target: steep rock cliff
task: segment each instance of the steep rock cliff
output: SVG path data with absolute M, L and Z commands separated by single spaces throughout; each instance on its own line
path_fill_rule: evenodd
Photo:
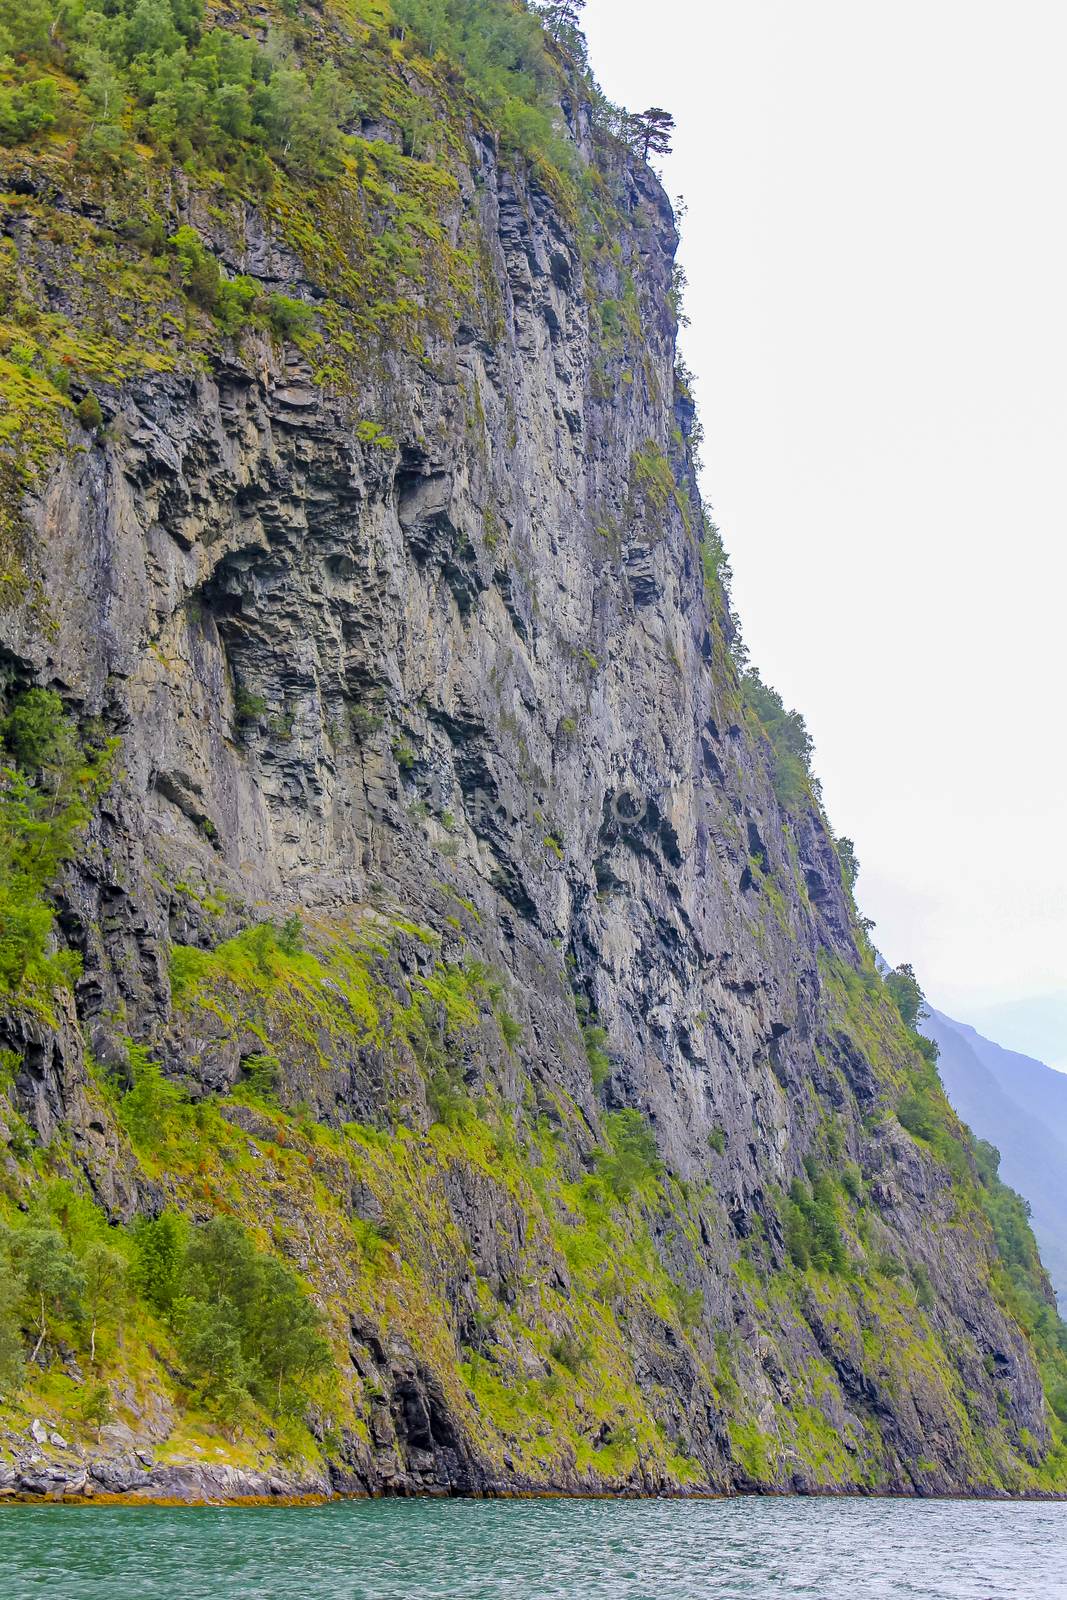
M 352 73 L 360 94 L 330 174 L 294 175 L 281 156 L 262 190 L 138 144 L 109 164 L 74 137 L 26 140 L 5 152 L 5 609 L 0 617 L 9 708 L 34 685 L 57 691 L 84 737 L 119 739 L 107 789 L 53 889 L 57 939 L 82 961 L 73 989 L 14 993 L 4 1025 L 10 1109 L 5 1205 L 25 1211 L 57 1174 L 128 1241 L 139 1217 L 233 1215 L 299 1273 L 327 1321 L 334 1372 L 307 1381 L 304 1414 L 281 1421 L 264 1402 L 223 1417 L 209 1382 L 192 1382 L 166 1314 L 134 1295 L 98 1361 L 84 1355 L 85 1310 L 47 1329 L 23 1387 L 6 1399 L 7 1481 L 32 1491 L 275 1492 L 295 1487 L 404 1492 L 537 1486 L 1033 1491 L 1060 1483 L 1062 1427 L 1041 1386 L 1059 1335 L 1029 1314 L 998 1255 L 981 1175 L 869 953 L 816 792 L 738 675 L 718 545 L 695 492 L 692 401 L 676 370 L 675 221 L 657 178 L 614 132 L 567 52 L 548 51 L 572 166 L 504 148 L 473 87 L 368 7 L 298 17 L 300 59 Z M 227 323 L 211 273 L 268 309 Z M 96 1422 L 71 1420 L 91 1379 L 109 1390 Z M 254 37 L 263 15 L 236 6 L 217 25 Z M 895 1111 L 922 1099 L 935 1124 Z

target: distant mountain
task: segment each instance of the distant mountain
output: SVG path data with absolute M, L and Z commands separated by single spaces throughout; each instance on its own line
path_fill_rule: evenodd
M 933 1010 L 921 1029 L 940 1046 L 940 1072 L 952 1105 L 977 1136 L 995 1145 L 1001 1152 L 1001 1177 L 1030 1202 L 1034 1233 L 1057 1294 L 1061 1312 L 1067 1312 L 1067 1076 L 1032 1058 L 1009 1051 L 984 1038 L 973 1028 Z
M 967 1008 L 971 1023 L 984 1037 L 1010 1042 L 1010 1048 L 1067 1073 L 1067 988 L 1042 994 L 1034 994 L 976 1009 Z

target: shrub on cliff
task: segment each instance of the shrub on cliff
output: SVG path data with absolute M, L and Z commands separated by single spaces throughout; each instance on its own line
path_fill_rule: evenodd
M 83 397 L 76 407 L 76 414 L 78 421 L 82 427 L 89 431 L 95 431 L 103 425 L 103 414 L 97 397 L 90 393 Z
M 177 1085 L 165 1078 L 158 1063 L 152 1060 L 145 1048 L 131 1043 L 128 1047 L 127 1086 L 118 1104 L 118 1118 L 135 1148 L 144 1153 L 151 1153 L 164 1144 L 173 1124 L 187 1106 L 187 1097 Z
M 281 339 L 300 340 L 313 334 L 315 329 L 315 310 L 304 301 L 276 292 L 267 296 L 264 309 L 268 325 L 276 336 Z
M 53 950 L 54 912 L 46 894 L 65 862 L 71 857 L 96 801 L 110 780 L 111 761 L 118 741 L 83 744 L 73 719 L 66 716 L 59 696 L 50 690 L 32 689 L 18 697 L 0 726 L 3 749 L 0 753 L 0 995 L 19 1003 L 46 1006 L 52 989 L 71 983 L 79 968 L 74 953 Z
M 24 1368 L 24 1351 L 17 1310 L 22 1284 L 6 1258 L 0 1258 L 0 1398 L 17 1390 L 22 1380 Z
M 306 349 L 321 340 L 315 329 L 315 310 L 305 302 L 277 293 L 264 294 L 259 281 L 243 273 L 228 278 L 220 263 L 194 228 L 187 224 L 180 227 L 166 241 L 173 256 L 182 285 L 189 299 L 211 315 L 223 333 L 234 337 L 251 324 L 265 325 L 279 338 L 292 340 Z M 235 694 L 235 712 L 239 723 L 252 723 L 266 710 L 263 698 L 239 687 Z
M 886 987 L 906 1027 L 913 1031 L 924 1013 L 926 1001 L 911 964 L 903 963 L 885 978 Z
M 811 1186 L 801 1180 L 794 1180 L 782 1212 L 786 1246 L 793 1264 L 802 1270 L 811 1266 L 828 1273 L 841 1273 L 847 1268 L 848 1258 L 837 1217 L 833 1182 L 826 1173 L 816 1175 Z
M 37 79 L 15 87 L 0 89 L 0 145 L 17 145 L 52 127 L 56 121 L 60 106 L 59 93 L 52 79 Z
M 788 809 L 797 809 L 811 803 L 816 789 L 811 767 L 814 744 L 800 712 L 787 710 L 778 692 L 763 681 L 757 669 L 751 667 L 741 678 L 741 690 L 746 707 L 752 713 L 771 745 L 774 757 L 773 778 L 775 793 L 780 803 Z
M 645 1118 L 637 1110 L 626 1109 L 606 1115 L 605 1125 L 609 1146 L 608 1150 L 597 1152 L 596 1163 L 598 1171 L 618 1199 L 628 1200 L 638 1191 L 657 1181 L 663 1170 L 655 1135 Z

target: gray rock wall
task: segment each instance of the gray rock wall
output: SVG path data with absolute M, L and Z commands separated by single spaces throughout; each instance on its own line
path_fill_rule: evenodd
M 250 923 L 288 915 L 361 918 L 377 907 L 441 931 L 446 958 L 477 955 L 501 972 L 522 1037 L 514 1053 L 482 1042 L 463 1061 L 470 1090 L 494 1087 L 514 1106 L 566 1097 L 565 1161 L 586 1170 L 607 1110 L 633 1107 L 647 1117 L 672 1184 L 696 1194 L 684 1229 L 667 1202 L 649 1217 L 658 1257 L 701 1308 L 685 1336 L 642 1312 L 624 1322 L 636 1384 L 671 1439 L 684 1441 L 703 1484 L 995 1489 L 1048 1445 L 1047 1410 L 1028 1343 L 988 1290 L 989 1236 L 958 1221 L 950 1178 L 883 1109 L 903 1048 L 885 1023 L 873 1052 L 847 1027 L 828 972 L 861 964 L 834 846 L 817 806 L 786 812 L 775 797 L 771 749 L 741 705 L 721 593 L 704 580 L 688 398 L 675 381 L 674 218 L 654 175 L 633 160 L 611 173 L 622 220 L 616 240 L 584 253 L 555 201 L 473 138 L 450 226 L 475 226 L 483 247 L 482 300 L 414 352 L 387 346 L 368 356 L 347 395 L 315 381 L 313 359 L 251 331 L 200 369 L 151 374 L 100 390 L 108 434 L 63 457 L 30 501 L 29 569 L 47 602 L 5 614 L 2 638 L 11 679 L 59 686 L 69 704 L 122 736 L 121 771 L 60 891 L 63 936 L 85 957 L 76 1010 L 59 1033 L 12 1022 L 22 1103 L 46 1142 L 65 1122 L 104 1202 L 118 1218 L 162 1203 L 86 1100 L 81 1035 L 106 1064 L 130 1032 L 199 1093 L 226 1091 L 241 1073 L 242 1046 L 196 1036 L 172 1013 L 167 964 L 171 942 L 209 946 Z M 924 1267 L 933 1291 L 923 1361 L 908 1362 L 906 1331 L 881 1327 L 869 1296 L 847 1294 L 848 1312 L 809 1285 L 779 1296 L 766 1287 L 787 1265 L 781 1200 L 833 1125 L 837 1161 L 854 1161 L 872 1198 L 873 1243 Z M 356 1321 L 351 1351 L 385 1397 L 334 1472 L 339 1487 L 496 1487 L 529 1482 L 456 1417 L 415 1332 Z M 471 1169 L 451 1168 L 447 1201 L 467 1258 L 440 1269 L 460 1330 L 471 1269 L 505 1293 L 530 1246 L 523 1209 Z M 191 194 L 180 208 L 225 263 L 315 302 L 323 287 L 251 208 L 236 231 Z M 289 1089 L 328 1123 L 390 1116 L 389 1068 L 362 1048 L 319 1077 L 293 1074 Z M 782 1417 L 809 1403 L 856 1463 L 852 1478 L 782 1445 Z M 20 239 L 55 305 L 63 302 L 71 262 L 40 239 Z M 594 1088 L 580 1023 L 602 1028 L 611 1068 Z M 777 1449 L 763 1473 L 730 1421 L 754 1428 Z M 621 336 L 605 336 L 604 302 L 630 306 Z M 735 1354 L 732 1402 L 715 1354 L 725 1336 Z M 874 1334 L 900 1353 L 892 1375 L 870 1355 Z M 456 899 L 473 909 L 460 937 L 446 915 Z M 596 1481 L 564 1466 L 553 1475 L 564 1486 Z M 169 1485 L 137 1467 L 135 1489 Z M 417 1074 L 406 1089 L 428 1121 Z

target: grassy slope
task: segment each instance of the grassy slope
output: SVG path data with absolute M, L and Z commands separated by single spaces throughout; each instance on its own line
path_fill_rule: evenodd
M 745 1389 L 744 1351 L 728 1332 L 717 1336 L 713 1362 L 698 1329 L 703 1307 L 670 1274 L 671 1255 L 700 1254 L 700 1225 L 727 1226 L 716 1193 L 679 1184 L 645 1156 L 619 1161 L 627 1130 L 607 1116 L 593 1151 L 580 1111 L 561 1097 L 541 1100 L 530 1082 L 518 1113 L 492 1093 L 476 1100 L 465 1088 L 460 1063 L 474 1046 L 500 1050 L 507 1014 L 498 986 L 478 961 L 447 966 L 435 958 L 431 930 L 418 930 L 430 966 L 424 979 L 400 983 L 389 950 L 414 934 L 375 915 L 360 926 L 323 924 L 308 928 L 306 949 L 290 954 L 257 929 L 206 953 L 176 950 L 179 1029 L 215 1047 L 253 1033 L 264 1045 L 235 1093 L 192 1104 L 142 1064 L 125 1093 L 97 1072 L 101 1112 L 123 1127 L 127 1161 L 163 1186 L 169 1205 L 196 1219 L 220 1212 L 240 1218 L 259 1245 L 293 1262 L 327 1313 L 337 1370 L 310 1386 L 311 1415 L 329 1453 L 343 1427 L 364 1438 L 377 1393 L 345 1359 L 346 1329 L 352 1310 L 374 1327 L 399 1327 L 442 1379 L 450 1408 L 502 1476 L 506 1453 L 519 1471 L 540 1482 L 573 1470 L 612 1482 L 642 1471 L 651 1483 L 700 1479 L 683 1438 L 654 1418 L 633 1368 L 628 1329 L 652 1322 L 665 1342 L 688 1348 L 727 1419 L 733 1453 L 753 1481 L 786 1481 L 798 1462 L 827 1484 L 876 1488 L 882 1478 L 881 1442 L 872 1423 L 841 1437 L 829 1425 L 819 1400 L 837 1389 L 830 1362 L 812 1359 L 804 1393 L 757 1421 Z M 840 1271 L 790 1264 L 774 1271 L 757 1241 L 733 1270 L 766 1343 L 818 1318 L 836 1352 L 854 1358 L 878 1385 L 925 1394 L 932 1413 L 951 1412 L 966 1443 L 975 1482 L 1032 1488 L 1062 1481 L 1061 1457 L 1031 1466 L 1004 1434 L 979 1431 L 924 1305 L 924 1284 L 884 1248 L 868 1193 L 839 1159 L 830 1123 L 824 1156 L 847 1262 Z M 16 1408 L 94 1434 L 97 1419 L 84 1416 L 94 1375 L 108 1380 L 117 1419 L 160 1393 L 174 1425 L 160 1458 L 183 1459 L 214 1437 L 237 1462 L 318 1459 L 320 1446 L 302 1423 L 258 1406 L 234 1432 L 179 1375 L 171 1329 L 132 1291 L 123 1316 L 98 1334 L 96 1369 L 88 1368 L 84 1317 L 56 1330 L 79 1354 L 80 1382 L 61 1359 L 27 1383 Z M 374 1045 L 395 1065 L 392 1092 L 376 1125 L 327 1126 L 299 1105 L 282 1109 L 272 1088 L 272 1062 L 320 1074 L 345 1051 Z M 827 974 L 840 1024 L 907 1085 L 907 1039 L 873 980 L 844 969 Z M 486 1277 L 456 1223 L 448 1179 L 458 1170 L 489 1216 L 523 1215 L 523 1246 L 505 1284 Z M 1006 1201 L 969 1175 L 965 1137 L 943 1112 L 961 1155 L 953 1226 L 985 1231 L 989 1205 Z M 60 1186 L 52 1209 L 77 1250 L 103 1232 L 132 1255 L 132 1241 Z M 78 1186 L 76 1163 L 60 1146 L 21 1162 L 5 1210 L 64 1166 Z M 1022 1321 L 1044 1318 L 1032 1286 L 999 1270 L 988 1292 L 1014 1299 Z M 446 1292 L 467 1272 L 477 1293 L 457 1339 Z M 1062 1385 L 1063 1359 L 1053 1320 L 1037 1335 L 1048 1378 Z M 430 1126 L 421 1128 L 412 1101 L 421 1082 L 431 1108 Z

